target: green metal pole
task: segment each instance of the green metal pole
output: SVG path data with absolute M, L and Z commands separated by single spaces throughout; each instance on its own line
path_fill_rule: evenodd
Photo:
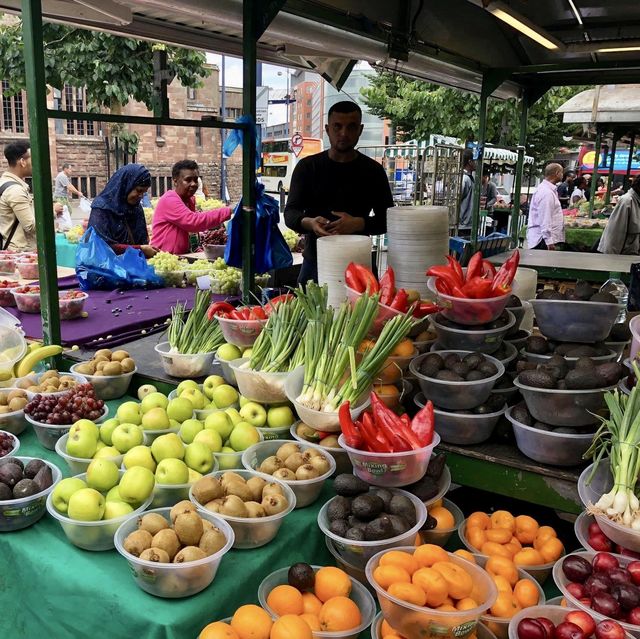
M 255 284 L 255 241 L 256 197 L 255 188 L 256 148 L 254 131 L 245 131 L 243 150 L 243 164 L 242 169 L 243 181 L 243 208 L 241 213 L 243 217 L 243 246 L 242 251 L 243 259 L 242 263 L 243 277 L 243 301 L 248 304 L 252 298 L 252 294 Z M 257 77 L 256 56 L 256 43 L 258 3 L 254 0 L 244 0 L 243 6 L 243 114 L 252 116 L 254 123 L 256 116 L 256 81 Z
M 630 137 L 629 150 L 627 169 L 626 174 L 624 181 L 624 187 L 625 193 L 630 187 L 630 176 L 633 157 L 634 152 L 635 148 L 635 143 L 636 131 L 632 129 Z
M 518 233 L 520 206 L 520 199 L 524 167 L 525 149 L 527 134 L 528 100 L 526 91 L 521 99 L 520 112 L 520 130 L 518 150 L 518 156 L 516 168 L 516 173 L 512 214 L 512 245 L 517 248 L 519 241 Z
M 595 148 L 594 167 L 592 177 L 589 205 L 589 218 L 593 218 L 594 203 L 597 189 L 598 169 L 600 158 L 600 151 L 602 132 L 601 128 L 597 125 L 596 133 Z
M 59 344 L 61 337 L 58 299 L 57 270 L 51 177 L 48 120 L 46 116 L 47 104 L 47 90 L 44 61 L 41 0 L 22 0 L 23 34 L 28 114 L 33 172 L 33 183 L 39 271 L 39 282 L 41 290 L 41 313 L 44 342 L 48 344 Z
M 608 180 L 606 193 L 605 200 L 605 205 L 608 205 L 610 202 L 611 194 L 611 190 L 613 179 L 614 168 L 616 148 L 617 144 L 617 132 L 618 131 L 614 130 L 612 144 L 611 148 L 610 163 L 608 175 Z
M 476 162 L 476 166 L 472 207 L 472 218 L 471 241 L 473 251 L 475 252 L 478 241 L 478 237 L 480 213 L 480 204 L 482 181 L 483 161 L 487 122 L 487 117 L 488 99 L 491 92 L 488 87 L 486 77 L 483 81 L 480 99 L 478 137 L 477 141 L 478 147 L 478 156 Z

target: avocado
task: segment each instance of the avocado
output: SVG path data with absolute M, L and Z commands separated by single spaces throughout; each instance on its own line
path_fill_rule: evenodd
M 416 514 L 414 505 L 409 498 L 402 495 L 394 495 L 389 505 L 388 514 L 394 514 L 403 517 L 413 526 L 416 522 Z
M 596 367 L 597 374 L 602 378 L 607 386 L 611 386 L 617 383 L 624 375 L 625 371 L 622 365 L 616 362 L 607 362 Z
M 518 361 L 516 365 L 516 373 L 521 373 L 525 371 L 531 371 L 537 369 L 537 364 L 533 362 L 523 361 Z
M 456 353 L 450 353 L 445 357 L 444 362 L 444 364 L 445 368 L 450 370 L 453 365 L 461 361 L 461 360 L 460 356 Z
M 329 530 L 336 535 L 340 537 L 345 537 L 346 533 L 349 528 L 347 521 L 344 519 L 335 519 L 337 520 L 330 521 Z
M 470 371 L 469 366 L 463 362 L 456 362 L 451 366 L 449 370 L 459 376 L 464 378 Z
M 407 522 L 403 517 L 396 515 L 387 515 L 387 517 L 391 523 L 392 529 L 392 536 L 398 536 L 403 534 L 412 527 Z M 366 534 L 366 528 L 365 531 Z
M 30 479 L 34 479 L 37 474 L 43 467 L 47 467 L 46 463 L 40 459 L 31 459 L 24 467 L 24 476 Z
M 551 426 L 542 422 L 537 421 L 531 426 L 539 430 L 550 432 L 554 430 L 554 427 Z
M 368 484 L 362 480 L 351 474 L 344 473 L 337 476 L 334 481 L 334 490 L 338 495 L 348 497 L 356 496 L 360 494 L 368 492 L 369 488 Z
M 537 299 L 546 300 L 564 300 L 565 296 L 558 292 L 552 289 L 545 289 L 541 294 L 537 296 Z
M 351 499 L 341 496 L 337 496 L 329 502 L 327 509 L 327 516 L 330 521 L 347 519 L 351 512 Z
M 476 369 L 485 359 L 478 353 L 469 353 L 464 357 L 462 361 L 472 370 Z
M 601 381 L 602 381 L 595 371 L 580 369 L 575 369 L 568 372 L 565 378 L 565 385 L 568 390 L 583 390 L 601 387 Z
M 522 302 L 518 296 L 511 294 L 507 302 L 506 308 L 522 307 Z
M 356 541 L 363 541 L 366 539 L 365 532 L 365 527 L 351 527 L 347 532 L 345 536 L 346 539 Z
M 436 496 L 439 491 L 438 483 L 430 477 L 425 475 L 418 481 L 408 486 L 404 487 L 404 489 L 413 494 L 422 501 L 426 501 Z M 386 508 L 390 507 L 387 504 Z
M 421 530 L 428 531 L 432 530 L 436 528 L 438 523 L 436 519 L 432 516 L 428 514 L 424 524 L 423 525 L 421 529 Z
M 43 465 L 38 471 L 33 479 L 38 487 L 40 493 L 50 487 L 53 483 L 53 477 L 51 468 L 47 465 Z
M 492 352 L 492 357 L 501 361 L 507 357 L 508 355 L 507 349 L 504 342 L 503 343 L 493 354 Z
M 18 481 L 13 488 L 13 499 L 20 499 L 32 496 L 40 492 L 39 488 L 35 481 L 31 479 L 23 479 Z
M 521 402 L 513 407 L 512 412 L 512 417 L 517 421 L 525 425 L 529 426 L 533 425 L 534 421 L 531 415 L 528 411 L 524 402 Z
M 566 373 L 566 371 L 563 367 L 548 363 L 538 365 L 537 371 L 546 373 L 550 375 L 556 382 L 563 378 Z
M 569 434 L 577 434 L 577 430 L 575 429 L 568 428 L 562 427 L 557 427 L 559 428 L 554 428 L 553 431 L 554 433 Z
M 518 376 L 518 380 L 521 384 L 535 388 L 552 389 L 556 387 L 556 380 L 547 372 L 539 370 L 533 371 L 524 371 Z
M 576 362 L 574 368 L 575 370 L 579 370 L 592 371 L 594 370 L 596 366 L 592 359 L 585 357 L 580 357 Z
M 421 362 L 419 369 L 420 373 L 426 377 L 435 378 L 439 371 L 441 370 L 436 364 L 427 362 Z
M 428 364 L 430 366 L 435 366 L 437 370 L 442 370 L 445 366 L 443 358 L 437 353 L 430 353 L 421 361 L 422 365 Z
M 596 302 L 605 303 L 618 304 L 618 300 L 613 294 L 606 292 L 598 292 L 590 297 L 589 301 Z
M 360 495 L 354 498 L 351 504 L 351 508 L 353 515 L 362 521 L 369 521 L 377 517 L 383 510 L 385 505 L 382 499 L 376 495 L 370 493 L 368 494 Z
M 480 405 L 476 407 L 472 410 L 473 414 L 489 414 L 493 412 L 489 406 L 485 403 Z
M 595 291 L 593 287 L 587 282 L 582 280 L 578 280 L 575 287 L 574 292 L 574 297 L 579 300 L 583 301 L 587 301 L 594 295 Z
M 566 357 L 574 358 L 583 357 L 593 357 L 597 356 L 597 350 L 590 346 L 586 345 L 581 346 L 570 350 L 566 353 Z
M 478 366 L 477 370 L 485 374 L 485 377 L 489 377 L 497 374 L 498 370 L 495 364 L 489 361 L 485 361 Z
M 464 381 L 464 378 L 458 375 L 450 370 L 445 369 L 440 371 L 436 374 L 435 379 L 443 381 L 457 382 Z
M 487 375 L 478 370 L 472 370 L 466 375 L 465 380 L 468 381 L 477 381 L 481 380 L 486 379 Z
M 629 327 L 628 321 L 623 322 L 614 324 L 611 330 L 609 335 L 605 341 L 612 341 L 616 342 L 620 341 L 628 341 L 631 337 L 631 333 Z
M 394 534 L 394 529 L 392 523 L 387 515 L 383 515 L 368 523 L 364 531 L 364 539 L 367 541 L 376 541 L 391 538 Z
M 502 409 L 505 403 L 504 396 L 498 393 L 492 393 L 486 401 L 485 404 L 489 407 L 490 411 L 488 412 L 494 412 L 498 411 Z
M 288 584 L 301 591 L 312 590 L 315 584 L 315 574 L 311 565 L 301 562 L 299 562 L 291 566 L 288 571 Z
M 528 337 L 525 343 L 525 351 L 534 354 L 547 354 L 549 350 L 547 339 L 542 336 L 537 335 L 533 335 Z
M 383 488 L 376 488 L 370 492 L 376 495 L 383 501 L 385 510 L 388 508 L 391 499 L 393 494 L 390 490 Z
M 5 457 L 0 459 L 0 467 L 4 465 L 9 464 L 15 465 L 19 467 L 21 473 L 23 473 L 25 467 L 23 462 L 19 459 L 15 457 Z
M 432 454 L 429 460 L 426 472 L 426 476 L 430 477 L 437 480 L 439 479 L 443 472 L 446 461 L 446 454 L 443 452 L 438 452 Z
M 565 381 L 566 380 L 562 379 L 558 381 L 557 386 L 556 385 L 557 390 L 567 390 Z
M 349 528 L 356 528 L 361 527 L 363 530 L 366 525 L 366 522 L 361 521 L 356 517 L 354 515 L 350 515 L 347 521 Z

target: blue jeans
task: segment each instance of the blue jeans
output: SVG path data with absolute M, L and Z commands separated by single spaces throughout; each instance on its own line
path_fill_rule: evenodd
M 317 283 L 318 281 L 318 275 L 317 262 L 304 258 L 303 261 L 298 278 L 298 284 L 302 284 L 303 288 L 310 279 Z

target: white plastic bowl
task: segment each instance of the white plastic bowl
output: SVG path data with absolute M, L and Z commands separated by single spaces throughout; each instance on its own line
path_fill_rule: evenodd
M 249 400 L 263 404 L 274 404 L 285 402 L 287 398 L 285 391 L 285 384 L 290 372 L 267 373 L 262 371 L 253 370 L 242 366 L 249 362 L 251 358 L 240 358 L 227 363 L 233 372 L 240 394 Z
M 420 530 L 419 534 L 423 543 L 434 544 L 443 547 L 447 544 L 452 535 L 456 532 L 465 518 L 464 514 L 458 506 L 450 500 L 442 498 L 442 506 L 448 510 L 454 517 L 454 526 L 449 528 L 436 528 L 429 530 Z
M 220 367 L 222 371 L 222 376 L 225 380 L 227 384 L 237 387 L 237 382 L 233 371 L 230 365 L 230 361 L 221 359 L 215 356 L 215 361 Z
M 49 396 L 60 396 L 74 388 L 75 387 L 51 392 L 31 391 L 24 389 L 20 389 L 26 392 L 28 400 L 31 401 L 36 395 Z M 59 377 L 66 376 L 71 377 L 76 380 L 76 385 L 86 384 L 89 380 L 83 375 L 74 373 L 73 371 L 69 372 L 59 371 Z M 28 378 L 34 380 L 36 385 L 40 384 L 40 380 L 45 373 L 41 373 L 37 374 L 31 374 L 17 380 L 18 382 Z
M 325 544 L 329 552 L 333 557 L 338 567 L 345 571 L 349 576 L 356 580 L 368 589 L 371 593 L 375 592 L 367 580 L 364 567 L 358 567 L 350 563 L 343 558 L 336 549 L 333 542 L 329 537 L 325 537 Z
M 93 458 L 80 458 L 69 455 L 66 451 L 66 447 L 69 435 L 67 432 L 57 440 L 55 446 L 55 451 L 66 463 L 73 475 L 84 473 L 86 473 L 87 469 Z M 119 468 L 122 463 L 124 454 L 120 454 L 116 456 L 104 458 L 114 462 Z
M 301 421 L 296 421 L 290 428 L 290 433 L 293 439 L 303 444 L 310 444 L 319 446 L 324 451 L 328 452 L 334 459 L 336 466 L 335 475 L 343 473 L 353 473 L 353 468 L 348 453 L 341 447 L 328 447 L 321 444 L 308 441 L 298 435 L 296 430 Z
M 299 444 L 302 453 L 310 449 L 316 450 L 322 454 L 329 464 L 329 470 L 317 478 L 306 480 L 280 480 L 291 488 L 296 497 L 296 509 L 305 507 L 316 501 L 320 494 L 325 482 L 335 471 L 336 466 L 333 457 L 319 446 L 307 444 Z M 291 443 L 290 440 L 269 440 L 250 446 L 242 455 L 242 464 L 248 470 L 256 472 L 260 476 L 269 480 L 273 479 L 271 475 L 257 471 L 260 464 L 268 457 L 276 454 L 277 450 L 284 444 Z
M 199 510 L 198 514 L 218 528 L 225 536 L 227 541 L 224 547 L 217 552 L 205 558 L 180 564 L 170 563 L 158 563 L 143 560 L 127 552 L 123 546 L 125 538 L 132 532 L 138 529 L 138 516 L 131 515 L 120 525 L 115 534 L 114 541 L 116 549 L 127 561 L 135 583 L 144 591 L 155 596 L 169 598 L 179 598 L 191 596 L 207 588 L 215 578 L 222 558 L 231 549 L 234 539 L 234 532 L 230 525 L 220 517 L 207 511 Z M 170 508 L 157 508 L 147 512 L 160 514 L 170 523 Z
M 507 324 L 495 329 L 483 329 L 473 326 L 462 329 L 449 326 L 443 323 L 439 313 L 431 316 L 430 321 L 437 334 L 437 342 L 442 345 L 443 350 L 452 349 L 466 350 L 490 354 L 499 349 L 507 333 L 515 324 L 515 318 L 512 312 L 507 311 Z
M 137 371 L 137 366 L 132 372 L 114 376 L 101 376 L 82 374 L 87 381 L 91 383 L 95 391 L 96 397 L 103 400 L 109 400 L 121 398 L 127 393 L 132 378 Z M 74 374 L 76 369 L 82 362 L 70 366 L 70 371 Z
M 13 443 L 12 450 L 5 455 L 0 456 L 0 460 L 10 457 L 16 456 L 17 453 L 20 447 L 20 441 L 17 436 L 12 433 L 8 432 L 9 431 L 0 430 L 0 435 L 4 434 L 8 435 L 11 439 Z
M 165 372 L 169 375 L 179 378 L 196 378 L 206 376 L 210 373 L 215 353 L 183 354 L 171 353 L 169 342 L 163 342 L 156 345 L 154 349 L 160 357 Z
M 219 317 L 217 319 L 222 331 L 225 341 L 241 348 L 250 348 L 255 342 L 267 323 L 267 320 L 237 320 Z
M 371 639 L 382 639 L 381 630 L 381 625 L 384 618 L 383 613 L 379 612 L 374 619 L 371 628 Z M 477 639 L 497 639 L 493 632 L 486 626 L 482 623 L 478 623 L 475 629 Z

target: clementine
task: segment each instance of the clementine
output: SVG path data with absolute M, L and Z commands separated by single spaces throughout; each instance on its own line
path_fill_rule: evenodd
M 295 615 L 288 614 L 279 618 L 274 622 L 271 630 L 270 639 L 313 639 L 312 630 L 305 620 Z
M 412 555 L 406 552 L 392 550 L 385 553 L 380 559 L 379 566 L 395 565 L 400 567 L 407 571 L 411 576 L 419 567 L 418 563 Z
M 308 613 L 317 615 L 322 607 L 322 603 L 313 593 L 309 592 L 302 593 L 303 607 L 303 613 L 307 614 Z
M 200 633 L 197 639 L 239 639 L 238 634 L 228 624 L 218 621 L 208 624 Z
M 396 598 L 418 606 L 424 606 L 426 603 L 426 594 L 420 587 L 414 584 L 398 583 L 390 585 L 387 591 L 390 595 Z
M 352 583 L 348 574 L 339 568 L 328 566 L 320 568 L 316 573 L 314 590 L 316 597 L 323 603 L 329 599 L 336 596 L 342 596 L 347 597 L 351 594 Z
M 360 611 L 356 603 L 347 597 L 341 596 L 331 597 L 323 606 L 318 617 L 322 631 L 334 632 L 354 629 L 361 624 L 362 619 Z
M 411 578 L 412 583 L 420 587 L 424 592 L 426 596 L 426 604 L 431 607 L 436 607 L 444 604 L 448 594 L 448 588 L 447 583 L 442 575 L 432 568 L 424 568 L 417 570 Z
M 441 561 L 448 562 L 448 553 L 442 548 L 434 544 L 422 544 L 415 549 L 413 555 L 420 567 L 430 567 L 435 563 Z
M 403 568 L 399 566 L 391 564 L 392 565 L 378 566 L 373 572 L 373 577 L 378 584 L 386 590 L 392 583 L 411 583 L 411 575 Z
M 272 628 L 273 622 L 270 616 L 265 610 L 258 606 L 249 604 L 242 606 L 235 611 L 230 624 L 240 639 L 270 639 L 270 633 Z
M 312 631 L 322 631 L 319 619 L 317 614 L 307 613 L 301 614 L 300 618 L 304 620 L 308 624 Z
M 267 605 L 275 612 L 277 616 L 282 616 L 288 614 L 299 615 L 304 612 L 304 605 L 302 595 L 298 589 L 288 585 L 285 584 L 277 586 L 270 591 L 267 600 Z
M 537 587 L 533 581 L 529 579 L 520 579 L 515 585 L 513 591 L 514 597 L 517 603 L 523 608 L 537 605 L 539 601 L 539 592 Z

